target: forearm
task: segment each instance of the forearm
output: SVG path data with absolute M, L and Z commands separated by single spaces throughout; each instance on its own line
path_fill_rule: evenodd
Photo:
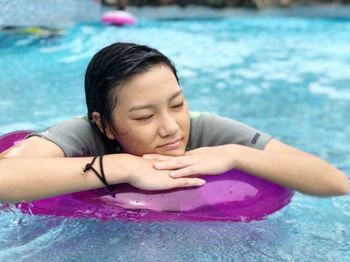
M 341 195 L 349 193 L 349 182 L 345 174 L 326 162 L 314 156 L 305 154 L 290 154 L 267 152 L 246 147 L 239 146 L 237 159 L 236 162 L 236 168 L 247 172 L 256 176 L 307 194 L 314 195 Z
M 91 162 L 92 157 L 66 158 L 59 158 L 23 157 L 13 157 L 9 158 L 0 158 L 0 202 L 16 202 L 47 198 L 53 196 L 74 192 L 98 188 L 104 186 L 95 174 L 91 171 L 87 171 L 85 175 L 81 174 L 82 169 L 86 164 Z M 128 173 L 127 168 L 128 156 L 122 155 L 108 155 L 104 157 L 104 170 L 106 174 L 107 180 L 110 184 L 124 183 L 127 179 Z M 93 166 L 99 171 L 98 160 Z

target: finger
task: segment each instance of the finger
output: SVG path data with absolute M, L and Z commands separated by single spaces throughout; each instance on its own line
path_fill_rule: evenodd
M 203 153 L 203 147 L 201 148 L 194 149 L 192 150 L 186 151 L 184 155 L 197 155 L 201 153 Z
M 186 187 L 201 186 L 205 184 L 206 182 L 205 180 L 197 178 L 183 178 L 179 179 L 176 179 L 176 186 L 179 187 Z
M 198 175 L 202 173 L 193 165 L 192 165 L 184 168 L 175 170 L 170 172 L 169 175 L 174 178 L 186 177 L 187 176 Z
M 177 158 L 173 158 L 170 160 L 163 161 L 161 162 L 155 162 L 153 165 L 155 169 L 162 170 L 169 170 L 183 168 L 188 166 L 192 164 L 192 162 L 190 159 L 182 157 L 175 157 Z
M 186 155 L 190 156 L 194 154 L 195 152 L 192 151 L 194 150 L 189 150 L 191 151 L 186 151 L 184 155 Z
M 170 156 L 163 155 L 157 154 L 144 154 L 142 157 L 146 159 L 157 160 L 163 161 L 172 159 L 174 157 Z
M 202 147 L 188 151 L 186 151 L 184 155 L 190 156 L 197 155 L 203 155 L 212 154 L 213 150 L 213 147 Z

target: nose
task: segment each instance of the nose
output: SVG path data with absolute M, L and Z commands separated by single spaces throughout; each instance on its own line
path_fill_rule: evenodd
M 175 118 L 169 114 L 165 114 L 162 118 L 159 130 L 159 135 L 162 137 L 164 137 L 176 135 L 180 128 Z

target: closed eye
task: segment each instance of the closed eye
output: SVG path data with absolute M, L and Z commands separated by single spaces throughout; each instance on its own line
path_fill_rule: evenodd
M 134 119 L 137 121 L 145 121 L 149 120 L 154 116 L 152 115 L 147 115 L 149 116 L 145 116 Z
M 184 103 L 182 102 L 178 104 L 177 104 L 171 107 L 174 108 L 178 108 L 182 107 Z

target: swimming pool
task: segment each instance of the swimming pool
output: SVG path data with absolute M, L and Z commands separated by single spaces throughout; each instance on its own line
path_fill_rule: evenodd
M 171 21 L 142 20 L 136 27 L 127 28 L 105 27 L 99 24 L 80 24 L 66 30 L 61 37 L 41 38 L 34 35 L 0 34 L 0 109 L 2 113 L 0 124 L 0 134 L 19 129 L 40 130 L 58 121 L 85 113 L 83 86 L 84 71 L 90 57 L 102 47 L 115 41 L 132 41 L 149 44 L 159 49 L 172 58 L 178 68 L 182 86 L 190 104 L 191 110 L 216 112 L 252 125 L 287 143 L 320 156 L 350 174 L 350 153 L 348 138 L 350 127 L 347 123 L 350 116 L 350 20 L 320 19 L 308 19 L 285 17 L 241 17 L 221 20 L 193 20 Z M 281 261 L 350 261 L 350 196 L 324 199 L 297 194 L 288 206 L 262 221 L 249 223 L 145 223 L 101 222 L 86 220 L 23 216 L 14 210 L 0 213 L 0 261 Z

